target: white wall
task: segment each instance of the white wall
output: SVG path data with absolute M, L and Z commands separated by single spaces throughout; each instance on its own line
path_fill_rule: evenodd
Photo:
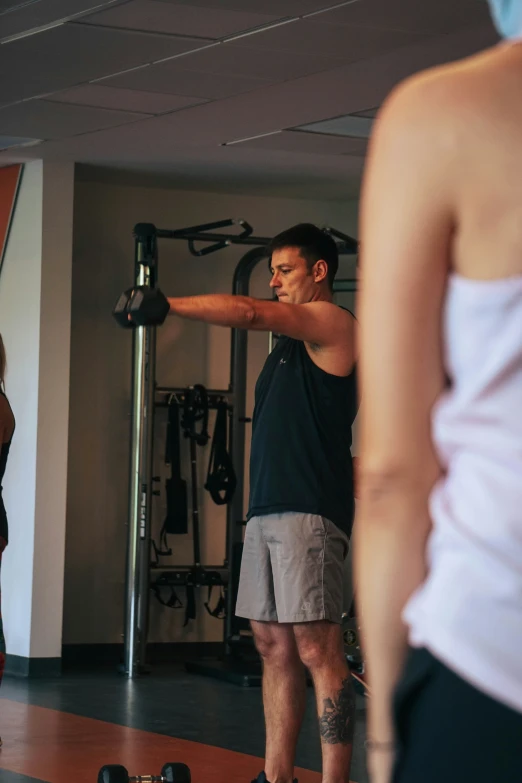
M 0 327 L 6 348 L 8 367 L 6 389 L 17 421 L 15 437 L 12 445 L 4 482 L 4 499 L 9 522 L 9 546 L 3 558 L 2 571 L 3 604 L 2 611 L 9 653 L 29 657 L 30 647 L 34 534 L 38 400 L 40 301 L 42 237 L 41 229 L 43 208 L 42 195 L 43 163 L 38 161 L 25 166 L 0 280 Z
M 30 657 L 61 657 L 66 517 L 67 469 L 69 413 L 71 301 L 74 168 L 73 164 L 52 164 L 45 162 L 44 167 L 42 233 L 42 268 L 40 302 L 40 367 L 38 391 L 38 424 L 35 547 L 35 566 L 33 570 L 33 608 Z
M 133 283 L 133 225 L 138 222 L 151 222 L 162 228 L 175 228 L 231 217 L 241 217 L 253 223 L 256 235 L 270 236 L 300 221 L 330 224 L 351 233 L 355 232 L 356 213 L 354 203 L 333 203 L 187 192 L 80 181 L 76 183 L 73 264 L 70 427 L 65 578 L 64 643 L 120 642 L 123 628 L 124 577 L 128 484 L 131 335 L 117 327 L 110 314 L 119 292 Z M 158 331 L 157 378 L 159 385 L 184 386 L 200 382 L 211 388 L 227 388 L 229 380 L 230 330 L 171 319 Z M 201 259 L 190 256 L 184 242 L 160 240 L 159 285 L 169 296 L 231 291 L 233 269 L 245 249 L 233 247 Z M 223 623 L 207 616 L 200 605 L 197 621 L 183 630 L 183 613 L 164 609 L 153 599 L 150 635 L 152 641 L 221 640 Z M 201 493 L 203 563 L 220 564 L 224 559 L 225 512 Z M 248 412 L 252 411 L 254 382 L 267 355 L 268 335 L 254 332 L 249 339 L 249 371 Z M 157 412 L 156 473 L 165 473 L 163 463 L 166 411 Z M 189 563 L 192 557 L 191 535 L 169 538 L 176 549 L 175 563 Z M 268 273 L 264 265 L 253 274 L 252 295 L 267 296 Z M 161 499 L 155 499 L 155 530 L 165 516 L 163 484 Z M 202 485 L 209 452 L 200 457 L 200 481 Z
M 4 496 L 9 522 L 9 545 L 3 558 L 2 575 L 4 624 L 9 654 L 25 657 L 60 658 L 61 647 L 69 377 L 70 290 L 72 235 L 73 166 L 36 162 L 25 166 L 0 281 L 0 328 L 6 347 L 8 366 L 6 388 L 16 419 L 16 428 L 4 482 Z

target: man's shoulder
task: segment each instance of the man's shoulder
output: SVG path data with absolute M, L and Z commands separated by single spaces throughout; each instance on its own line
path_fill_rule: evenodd
M 311 303 L 305 306 L 313 308 L 314 318 L 318 321 L 322 321 L 322 327 L 323 334 L 327 334 L 330 347 L 338 346 L 340 347 L 352 342 L 355 336 L 355 328 L 356 320 L 351 311 L 333 302 L 323 301 Z M 313 350 L 319 350 L 322 345 L 318 342 L 306 342 Z
M 357 320 L 354 313 L 348 308 L 341 305 L 334 305 L 337 307 L 343 312 L 347 314 L 348 320 L 352 323 L 356 323 Z

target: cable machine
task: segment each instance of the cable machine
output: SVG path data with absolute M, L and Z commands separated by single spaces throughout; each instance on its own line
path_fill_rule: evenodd
M 246 409 L 248 331 L 232 328 L 230 379 L 228 390 L 207 390 L 209 408 L 226 401 L 229 413 L 229 450 L 236 477 L 235 489 L 227 505 L 225 562 L 220 566 L 202 566 L 198 550 L 195 554 L 195 567 L 160 564 L 151 561 L 151 525 L 152 497 L 155 493 L 153 471 L 154 408 L 167 404 L 172 394 L 182 399 L 187 389 L 158 388 L 156 382 L 156 326 L 133 329 L 132 364 L 131 439 L 125 606 L 124 651 L 124 671 L 129 678 L 137 677 L 145 670 L 151 585 L 160 583 L 195 587 L 220 585 L 225 593 L 223 659 L 215 664 L 197 661 L 188 662 L 186 670 L 224 678 L 243 685 L 259 684 L 261 674 L 242 664 L 240 652 L 245 621 L 234 616 L 243 535 L 245 428 L 248 421 Z M 137 285 L 155 288 L 158 281 L 158 238 L 186 240 L 191 255 L 201 257 L 233 245 L 251 246 L 237 264 L 233 277 L 232 294 L 248 296 L 251 275 L 258 263 L 266 257 L 270 238 L 253 236 L 253 229 L 245 220 L 227 219 L 221 221 L 174 230 L 157 229 L 153 224 L 140 223 L 134 227 L 135 251 L 134 277 Z M 325 228 L 337 240 L 340 255 L 354 255 L 359 251 L 356 239 L 332 228 Z M 355 291 L 356 280 L 337 280 L 334 291 Z M 240 227 L 237 233 L 218 233 L 234 226 Z

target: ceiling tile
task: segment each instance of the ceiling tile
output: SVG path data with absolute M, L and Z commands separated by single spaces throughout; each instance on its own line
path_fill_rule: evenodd
M 178 95 L 183 95 L 214 100 L 252 91 L 266 85 L 268 81 L 235 75 L 227 75 L 180 70 L 176 65 L 177 61 L 168 61 L 145 68 L 128 72 L 103 81 L 104 85 L 130 89 Z
M 261 149 L 286 151 L 292 153 L 302 153 L 326 155 L 339 155 L 343 154 L 364 155 L 367 148 L 367 141 L 362 139 L 341 138 L 297 131 L 283 131 L 277 133 L 249 140 L 228 146 L 247 147 Z
M 357 112 L 354 112 L 354 116 L 369 118 L 376 118 L 378 113 L 380 109 L 380 107 L 375 107 L 377 108 L 374 108 Z
M 289 130 L 246 143 L 222 147 L 221 143 L 357 112 L 369 117 L 397 81 L 425 67 L 467 56 L 498 41 L 489 21 L 479 30 L 467 24 L 455 33 L 415 36 L 403 31 L 405 44 L 393 33 L 383 33 L 377 51 L 368 46 L 367 29 L 376 25 L 364 19 L 354 30 L 352 24 L 325 24 L 323 13 L 306 20 L 320 45 L 319 52 L 309 36 L 288 49 L 262 44 L 267 31 L 239 39 L 233 44 L 212 44 L 203 51 L 201 40 L 191 40 L 192 54 L 162 51 L 168 36 L 89 27 L 81 24 L 68 25 L 0 47 L 0 66 L 10 77 L 0 81 L 0 96 L 24 91 L 38 87 L 38 94 L 61 91 L 62 97 L 52 96 L 1 111 L 0 118 L 13 135 L 39 136 L 42 129 L 60 136 L 37 147 L 0 153 L 0 166 L 9 155 L 86 161 L 95 164 L 171 173 L 176 185 L 196 182 L 210 188 L 266 188 L 270 193 L 288 188 L 316 193 L 344 193 L 349 174 L 358 173 L 364 159 L 363 152 L 352 152 L 353 138 L 331 138 L 316 134 L 312 140 Z M 205 94 L 225 98 L 134 122 L 136 114 L 90 107 L 88 89 L 97 88 L 97 100 L 107 105 L 99 89 L 114 90 L 110 108 L 142 108 L 139 104 L 118 103 L 117 99 L 147 91 L 151 100 L 179 99 L 178 85 L 189 100 L 200 93 L 187 93 L 188 87 L 200 87 Z M 276 7 L 275 13 L 283 13 L 284 0 L 180 0 L 172 5 L 234 10 L 250 13 Z M 340 39 L 324 34 L 324 28 L 343 28 L 345 50 L 339 55 Z M 168 57 L 174 59 L 114 76 L 116 72 Z M 314 74 L 300 74 L 307 56 L 314 62 Z M 150 84 L 110 84 L 114 79 L 133 80 L 148 79 Z M 113 127 L 116 116 L 119 124 L 124 116 L 132 118 L 121 127 Z M 379 0 L 358 0 L 358 6 L 375 4 Z M 79 131 L 80 135 L 66 139 L 61 134 Z M 83 130 L 88 127 L 106 127 L 93 133 Z M 364 46 L 354 39 L 354 33 L 364 38 Z M 349 59 L 362 54 L 364 59 L 352 63 Z M 400 4 L 403 0 L 387 0 L 390 6 Z M 350 144 L 347 154 L 337 144 Z M 445 8 L 448 0 L 432 0 L 431 5 L 441 2 Z M 84 100 L 78 107 L 65 101 Z M 80 28 L 82 37 L 69 38 Z M 285 33 L 299 23 L 285 25 Z
M 224 10 L 232 10 L 246 12 L 258 12 L 261 4 L 263 13 L 276 15 L 280 17 L 287 16 L 298 16 L 309 13 L 312 13 L 320 9 L 330 7 L 335 4 L 335 0 L 160 0 L 166 2 L 205 8 L 218 8 Z
M 201 43 L 195 39 L 95 28 L 78 24 L 66 24 L 47 31 L 0 46 L 0 73 L 10 73 L 9 79 L 0 80 L 0 105 L 56 91 L 156 60 L 200 47 Z
M 29 3 L 25 0 L 25 4 L 21 7 L 4 14 L 0 17 L 0 40 L 79 14 L 89 11 L 104 4 L 104 0 L 46 0 L 46 2 L 33 2 Z M 115 5 L 117 2 L 121 4 L 125 0 L 105 0 L 106 5 Z M 0 14 L 2 9 L 0 4 Z
M 372 106 L 378 106 L 397 82 L 421 69 L 469 55 L 491 44 L 491 29 L 487 27 L 441 36 L 367 60 L 347 65 L 331 71 L 261 88 L 257 91 L 155 118 L 145 123 L 136 123 L 117 131 L 109 130 L 97 134 L 88 141 L 98 150 L 114 144 L 123 153 L 124 149 L 140 150 L 153 146 L 155 154 L 167 156 L 173 139 L 178 143 L 194 146 L 215 145 L 236 139 L 245 138 L 333 117 L 365 110 Z
M 319 23 L 313 17 L 260 32 L 249 40 L 249 45 L 266 50 L 275 51 L 279 50 L 304 54 L 311 53 L 338 58 L 345 63 L 368 58 L 419 40 L 418 34 L 401 31 L 392 31 L 361 26 L 343 26 Z
M 82 21 L 91 24 L 170 34 L 194 36 L 217 39 L 264 25 L 279 18 L 279 15 L 273 15 L 206 8 L 203 13 L 200 8 L 178 4 L 161 2 L 157 0 L 132 0 L 124 6 L 106 10 L 84 18 Z
M 53 142 L 43 145 L 45 154 L 56 155 L 58 150 L 73 159 L 110 161 L 116 154 L 120 160 L 167 160 L 176 147 L 211 148 L 234 139 L 244 138 L 367 109 L 372 106 L 378 106 L 398 81 L 423 68 L 467 56 L 491 44 L 491 29 L 487 27 L 441 36 L 372 59 L 344 66 L 332 71 L 262 88 L 250 93 L 206 104 L 117 128 L 105 130 L 68 141 Z M 235 147 L 220 147 L 232 151 Z
M 42 140 L 29 138 L 4 136 L 0 135 L 0 150 L 5 150 L 9 148 L 35 146 L 39 144 Z
M 25 4 L 28 0 L 0 0 L 0 13 L 4 12 Z
M 8 107 L 0 110 L 0 134 L 10 135 L 29 136 L 35 138 L 60 138 L 67 137 L 124 124 L 142 119 L 146 119 L 148 115 L 106 110 L 81 106 L 72 106 L 50 102 L 45 100 L 34 100 Z
M 343 26 L 352 25 L 366 25 L 388 29 L 430 33 L 447 32 L 454 32 L 460 29 L 491 21 L 487 3 L 482 0 L 359 0 L 357 2 L 326 12 L 315 18 L 324 22 Z
M 336 58 L 319 55 L 312 51 L 305 54 L 300 54 L 295 52 L 273 51 L 267 56 L 266 50 L 247 45 L 246 40 L 254 41 L 256 36 L 233 44 L 225 43 L 189 54 L 175 61 L 175 68 L 217 74 L 246 76 L 275 81 L 293 79 L 337 67 L 345 62 Z
M 87 84 L 79 87 L 46 96 L 47 100 L 55 102 L 66 103 L 149 114 L 159 114 L 177 110 L 202 102 L 199 98 L 180 96 L 103 86 L 99 84 Z
M 369 139 L 373 129 L 374 123 L 373 119 L 352 114 L 349 114 L 340 116 L 302 125 L 294 130 L 303 130 L 311 133 L 328 134 L 332 136 L 341 136 L 355 138 Z

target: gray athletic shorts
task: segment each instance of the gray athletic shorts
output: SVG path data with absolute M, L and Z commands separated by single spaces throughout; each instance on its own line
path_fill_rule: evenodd
M 242 558 L 240 580 L 235 615 L 262 622 L 297 623 L 326 620 L 341 624 L 342 619 L 345 573 L 344 563 L 349 550 L 349 538 L 334 524 L 326 518 L 316 515 L 291 512 L 250 518 L 247 524 Z

